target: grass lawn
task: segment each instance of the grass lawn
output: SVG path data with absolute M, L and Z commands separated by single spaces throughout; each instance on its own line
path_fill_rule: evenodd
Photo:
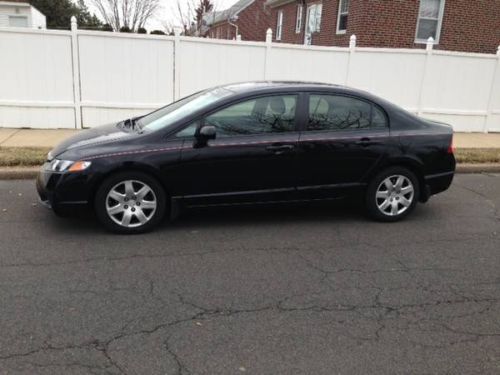
M 0 167 L 13 167 L 20 166 L 24 167 L 31 166 L 39 166 L 43 164 L 47 158 L 47 154 L 50 150 L 50 148 L 42 148 L 4 147 L 0 147 Z
M 49 148 L 44 148 L 0 147 L 0 167 L 13 167 L 20 166 L 24 167 L 33 166 L 40 166 L 46 159 Z M 458 163 L 469 163 L 473 164 L 486 163 L 500 163 L 500 148 L 487 148 L 483 149 L 471 148 L 466 149 L 458 149 L 454 152 Z

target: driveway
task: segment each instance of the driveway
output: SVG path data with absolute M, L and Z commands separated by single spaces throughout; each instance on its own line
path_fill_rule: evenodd
M 420 206 L 406 222 L 384 225 L 366 220 L 359 209 L 339 204 L 238 210 L 232 209 L 191 212 L 154 232 L 136 236 L 117 236 L 106 233 L 90 218 L 60 219 L 36 203 L 33 181 L 0 181 L 0 374 L 382 374 L 425 373 L 500 374 L 500 175 L 458 175 L 449 191 Z

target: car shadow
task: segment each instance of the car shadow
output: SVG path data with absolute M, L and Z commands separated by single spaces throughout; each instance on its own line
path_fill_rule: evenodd
M 233 227 L 255 225 L 259 226 L 274 225 L 282 223 L 305 223 L 331 221 L 344 221 L 363 222 L 368 220 L 360 202 L 342 201 L 334 201 L 306 203 L 288 203 L 269 205 L 236 206 L 201 208 L 192 208 L 183 210 L 174 220 L 165 219 L 155 231 L 162 232 L 201 228 Z M 63 218 L 52 215 L 48 222 L 51 228 L 68 232 L 72 232 L 79 235 L 93 233 L 108 233 L 98 221 L 94 213 L 89 210 L 83 210 Z

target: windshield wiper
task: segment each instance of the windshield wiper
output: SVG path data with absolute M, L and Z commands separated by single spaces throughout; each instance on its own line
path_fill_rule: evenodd
M 139 118 L 130 118 L 118 124 L 121 124 L 121 127 L 126 128 L 139 133 L 142 133 L 142 128 L 139 122 L 138 123 Z

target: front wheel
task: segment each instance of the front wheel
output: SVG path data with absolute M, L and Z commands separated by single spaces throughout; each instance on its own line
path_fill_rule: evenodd
M 418 180 L 414 173 L 403 167 L 390 167 L 374 177 L 370 183 L 366 192 L 366 205 L 369 215 L 377 220 L 381 221 L 392 222 L 400 220 L 407 216 L 415 207 L 420 193 Z
M 142 233 L 150 230 L 159 223 L 165 214 L 166 204 L 165 192 L 159 183 L 153 178 L 146 174 L 138 172 L 124 172 L 113 175 L 104 181 L 99 188 L 96 194 L 95 205 L 95 210 L 98 218 L 106 227 L 112 231 L 120 233 Z

